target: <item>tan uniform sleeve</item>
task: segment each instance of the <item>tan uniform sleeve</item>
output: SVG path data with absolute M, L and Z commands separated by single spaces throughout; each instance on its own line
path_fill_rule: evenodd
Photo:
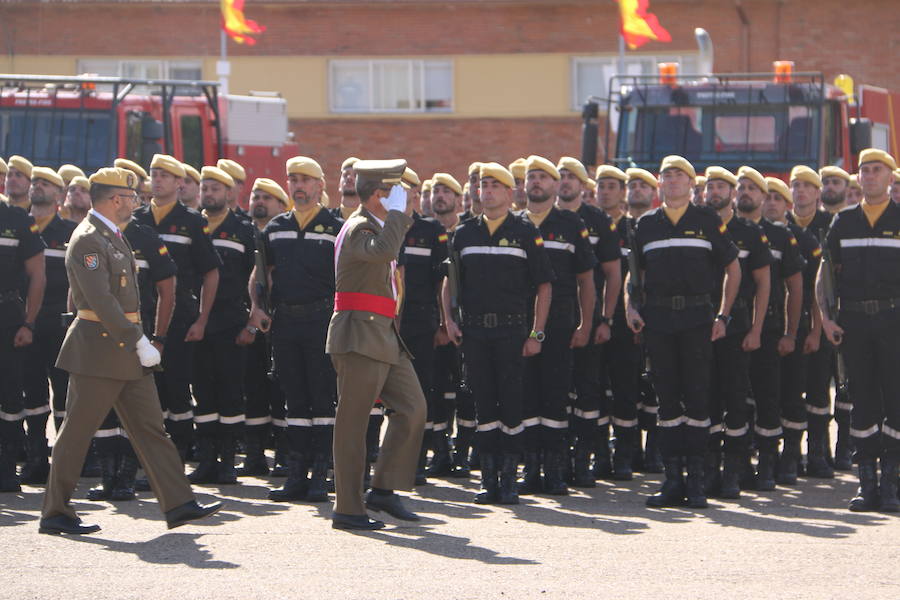
M 383 230 L 379 233 L 370 228 L 367 222 L 362 222 L 349 232 L 340 252 L 349 252 L 352 257 L 366 262 L 383 263 L 388 263 L 397 259 L 402 245 L 404 236 L 413 222 L 412 218 L 399 211 L 389 211 Z
M 119 301 L 111 292 L 109 255 L 110 249 L 102 239 L 96 236 L 85 236 L 77 239 L 74 245 L 69 248 L 66 258 L 66 266 L 70 281 L 75 282 L 90 309 L 95 312 L 104 328 L 119 342 L 124 342 L 128 348 L 133 348 L 143 334 L 140 325 L 129 321 L 126 317 Z

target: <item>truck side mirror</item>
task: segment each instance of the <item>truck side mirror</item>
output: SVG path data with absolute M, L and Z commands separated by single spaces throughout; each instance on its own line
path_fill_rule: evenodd
M 582 144 L 581 161 L 587 168 L 597 164 L 598 135 L 599 105 L 593 101 L 589 101 L 584 104 L 582 111 L 583 126 L 582 133 Z
M 870 119 L 864 118 L 851 118 L 849 131 L 850 137 L 850 150 L 852 154 L 858 154 L 863 150 L 872 147 L 872 123 Z

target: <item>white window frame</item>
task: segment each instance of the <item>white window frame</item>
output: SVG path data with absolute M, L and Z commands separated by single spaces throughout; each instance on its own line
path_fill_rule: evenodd
M 329 61 L 328 80 L 328 88 L 329 108 L 330 112 L 338 114 L 427 114 L 436 113 L 447 114 L 455 111 L 455 95 L 454 91 L 455 71 L 454 61 L 447 59 L 333 59 Z M 374 95 L 375 91 L 375 65 L 408 65 L 409 90 L 413 89 L 413 66 L 418 65 L 421 70 L 421 75 L 419 83 L 419 92 L 422 103 L 421 108 L 414 108 L 416 99 L 412 94 L 408 99 L 410 109 L 396 108 L 376 108 Z M 368 108 L 339 108 L 335 106 L 334 84 L 337 69 L 341 67 L 366 67 L 368 71 Z M 432 109 L 426 108 L 426 67 L 430 62 L 436 66 L 449 67 L 450 73 L 450 106 Z
M 195 68 L 199 69 L 202 78 L 203 66 L 203 60 L 169 60 L 148 58 L 146 59 L 116 59 L 96 58 L 90 57 L 88 58 L 78 58 L 76 65 L 76 69 L 79 75 L 90 71 L 84 68 L 84 63 L 95 62 L 105 63 L 115 66 L 116 74 L 115 76 L 122 77 L 125 66 L 129 64 L 142 64 L 148 66 L 152 65 L 160 67 L 160 79 L 169 79 L 170 70 L 174 67 L 181 68 Z
M 583 105 L 587 98 L 578 98 L 578 67 L 583 64 L 601 63 L 601 65 L 616 64 L 619 59 L 619 54 L 600 54 L 594 55 L 573 56 L 570 61 L 570 85 L 571 111 L 581 112 Z M 636 53 L 625 54 L 626 63 L 630 60 L 649 60 L 656 64 L 663 62 L 678 62 L 680 66 L 679 73 L 686 73 L 683 67 L 686 57 L 695 61 L 699 60 L 699 53 L 687 51 L 688 52 L 652 54 Z M 600 111 L 605 114 L 606 110 L 605 102 L 600 104 Z M 608 79 L 602 83 L 605 87 L 609 83 Z

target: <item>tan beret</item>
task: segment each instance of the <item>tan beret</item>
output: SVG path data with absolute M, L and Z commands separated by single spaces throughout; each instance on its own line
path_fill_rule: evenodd
M 526 172 L 534 170 L 541 170 L 547 173 L 556 180 L 560 179 L 559 173 L 555 165 L 547 159 L 536 155 L 532 155 L 527 158 L 526 168 Z
M 421 191 L 424 193 L 432 190 L 433 183 L 431 179 L 426 179 L 428 180 L 423 181 L 421 185 Z
M 152 194 L 152 189 L 149 180 L 145 179 L 140 182 L 138 189 L 139 193 L 148 194 Z
M 199 184 L 201 180 L 201 174 L 193 166 L 186 163 L 181 163 L 184 169 L 186 174 L 185 178 L 189 177 Z
M 775 177 L 767 176 L 765 179 L 769 193 L 776 192 L 782 196 L 788 204 L 793 204 L 793 199 L 790 190 L 783 180 Z
M 344 160 L 341 166 L 342 171 L 353 167 L 360 159 L 356 157 L 351 156 Z
M 597 189 L 597 184 L 594 180 L 589 178 L 585 184 L 585 185 L 588 189 L 593 191 Z
M 590 179 L 584 166 L 578 159 L 572 157 L 564 156 L 559 161 L 556 167 L 558 171 L 565 169 L 571 172 L 585 185 Z
M 74 176 L 69 183 L 69 187 L 75 186 L 80 187 L 87 191 L 91 190 L 90 189 L 90 182 L 88 178 L 84 176 Z
M 8 172 L 8 168 L 7 163 L 2 159 L 4 158 L 0 157 L 0 175 L 5 174 Z
M 8 168 L 14 168 L 25 176 L 30 179 L 32 175 L 33 164 L 27 159 L 18 155 L 13 155 L 8 160 Z
M 473 173 L 480 172 L 480 168 L 482 164 L 481 162 L 474 162 L 469 165 L 468 170 L 468 175 L 472 175 Z
M 525 179 L 527 171 L 527 160 L 521 157 L 516 159 L 516 160 L 509 164 L 508 170 L 512 173 L 515 179 Z
M 804 165 L 797 165 L 792 168 L 789 179 L 791 185 L 796 181 L 804 181 L 813 185 L 819 189 L 822 189 L 822 182 L 818 173 L 809 167 Z
M 432 187 L 436 187 L 438 185 L 443 185 L 447 187 L 457 195 L 463 195 L 463 188 L 453 176 L 447 173 L 436 173 L 431 177 Z
M 118 168 L 123 168 L 131 171 L 144 180 L 148 179 L 148 173 L 138 164 L 130 160 L 122 158 L 119 158 L 114 161 L 114 166 Z
M 828 177 L 838 177 L 850 182 L 850 174 L 842 168 L 837 166 L 830 165 L 822 167 L 819 171 L 819 175 L 821 179 Z
M 468 194 L 470 189 L 470 183 L 467 181 L 466 181 L 463 186 L 463 194 Z
M 412 168 L 407 167 L 402 176 L 402 180 L 408 184 L 413 187 L 421 185 L 420 179 L 416 172 L 411 169 Z
M 155 154 L 151 161 L 150 167 L 161 169 L 177 177 L 185 178 L 185 171 L 181 162 L 176 159 L 172 156 L 163 154 Z
M 243 166 L 231 159 L 219 159 L 216 164 L 216 167 L 222 170 L 230 176 L 233 181 L 243 183 L 246 179 L 246 172 Z
M 689 175 L 693 180 L 696 176 L 696 172 L 692 164 L 686 158 L 676 155 L 670 155 L 665 157 L 664 157 L 661 163 L 659 171 L 660 173 L 669 168 L 674 168 L 682 171 Z
M 874 148 L 870 148 L 862 151 L 859 156 L 859 166 L 868 162 L 880 162 L 886 165 L 893 171 L 897 169 L 897 165 L 893 156 L 882 150 Z
M 629 168 L 625 171 L 627 178 L 627 182 L 638 179 L 646 183 L 655 189 L 658 189 L 658 179 L 650 172 L 644 169 L 632 167 L 634 168 Z
M 737 187 L 737 178 L 731 171 L 719 166 L 710 166 L 705 170 L 705 175 L 707 182 L 718 179 L 725 181 L 733 187 Z
M 487 177 L 492 177 L 504 185 L 511 189 L 515 188 L 515 181 L 510 171 L 503 166 L 495 162 L 489 163 L 482 163 L 479 170 L 479 176 L 482 180 Z M 548 162 L 552 168 L 553 165 Z
M 57 172 L 64 182 L 67 187 L 75 176 L 85 177 L 87 175 L 77 166 L 70 164 L 64 164 L 59 168 Z
M 225 185 L 229 188 L 233 188 L 235 185 L 235 181 L 225 170 L 218 167 L 208 166 L 204 166 L 201 170 L 201 180 L 211 179 L 219 182 Z
M 51 183 L 61 188 L 65 188 L 65 183 L 61 176 L 54 170 L 47 167 L 37 166 L 32 169 L 31 177 L 32 181 L 35 179 L 42 179 Z
M 138 184 L 138 177 L 132 170 L 116 167 L 110 168 L 102 168 L 90 176 L 89 180 L 92 185 L 96 184 L 129 189 L 134 190 Z
M 707 177 L 704 175 L 696 175 L 694 183 L 695 187 L 700 187 L 705 186 L 705 185 L 707 181 Z
M 737 179 L 746 178 L 750 180 L 765 193 L 768 193 L 768 187 L 762 174 L 754 168 L 747 166 L 743 166 L 738 169 L 737 175 Z
M 288 175 L 293 174 L 299 174 L 320 179 L 324 179 L 324 174 L 322 169 L 318 162 L 311 158 L 303 156 L 296 156 L 286 161 L 286 171 Z
M 257 178 L 254 183 L 251 192 L 261 191 L 269 194 L 276 198 L 290 210 L 293 208 L 293 201 L 287 194 L 280 184 L 273 180 L 268 178 Z
M 850 187 L 853 187 L 857 189 L 861 190 L 861 186 L 858 181 L 858 177 L 857 174 L 851 174 L 850 177 L 849 183 Z
M 628 178 L 627 174 L 617 167 L 610 165 L 599 165 L 595 171 L 595 179 L 599 181 L 600 179 L 609 178 L 615 179 L 623 182 L 627 182 Z

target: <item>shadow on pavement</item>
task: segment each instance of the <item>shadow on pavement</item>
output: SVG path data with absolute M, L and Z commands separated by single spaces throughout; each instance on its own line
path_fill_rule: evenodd
M 185 533 L 167 533 L 154 539 L 142 542 L 125 542 L 86 536 L 73 536 L 65 538 L 74 542 L 99 546 L 113 552 L 133 554 L 143 562 L 167 565 L 184 565 L 192 568 L 203 569 L 238 569 L 240 565 L 226 561 L 212 560 L 212 555 L 198 540 L 203 534 Z

